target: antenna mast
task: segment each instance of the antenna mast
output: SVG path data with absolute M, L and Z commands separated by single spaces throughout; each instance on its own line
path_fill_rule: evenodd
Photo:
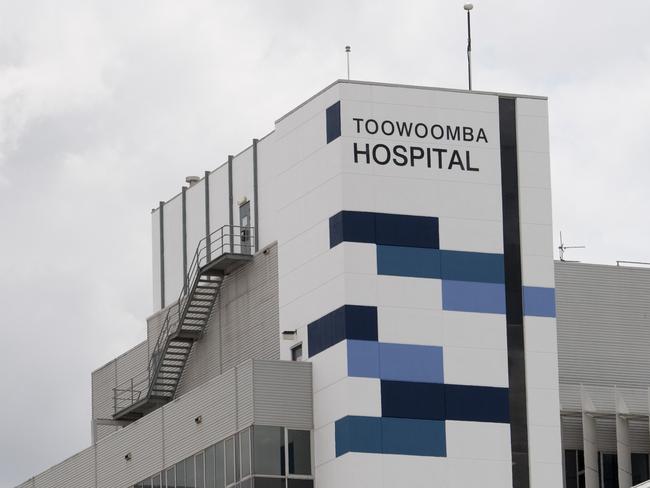
M 567 261 L 564 258 L 564 252 L 568 249 L 583 249 L 587 247 L 585 246 L 568 246 L 564 245 L 563 240 L 562 233 L 560 230 L 560 246 L 558 247 L 559 251 L 559 255 L 560 261 L 565 262 Z
M 472 81 L 471 58 L 471 29 L 470 12 L 473 8 L 473 4 L 469 3 L 464 5 L 464 9 L 467 13 L 467 51 L 468 73 L 468 78 L 469 90 L 472 91 Z

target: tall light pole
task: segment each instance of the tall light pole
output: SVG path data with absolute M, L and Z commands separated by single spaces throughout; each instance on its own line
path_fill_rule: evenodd
M 464 5 L 464 9 L 466 10 L 467 14 L 467 36 L 468 34 L 467 48 L 468 75 L 469 89 L 471 92 L 472 88 L 472 82 L 471 59 L 471 31 L 470 12 L 473 8 L 473 4 L 469 3 Z

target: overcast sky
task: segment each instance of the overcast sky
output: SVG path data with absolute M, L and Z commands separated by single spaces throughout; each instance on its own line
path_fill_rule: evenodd
M 345 73 L 344 45 L 352 45 L 352 79 L 463 88 L 466 84 L 465 19 L 461 0 L 202 1 L 0 0 L 0 375 L 0 486 L 11 486 L 90 445 L 90 372 L 145 338 L 145 320 L 152 308 L 150 209 L 179 191 L 186 176 L 212 169 L 272 129 L 274 120 Z M 618 259 L 650 261 L 650 161 L 647 150 L 650 128 L 650 3 L 644 0 L 622 2 L 547 0 L 477 0 L 473 16 L 474 89 L 549 96 L 555 232 L 562 230 L 567 243 L 587 245 L 569 258 L 612 264 Z

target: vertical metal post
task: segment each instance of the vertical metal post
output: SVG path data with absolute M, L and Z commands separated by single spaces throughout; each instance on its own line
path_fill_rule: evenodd
M 210 230 L 210 208 L 209 179 L 210 173 L 209 171 L 205 171 L 204 183 L 205 187 L 205 215 L 206 249 L 206 265 L 211 259 L 211 253 Z M 197 264 L 199 268 L 201 266 L 200 261 L 200 256 L 197 256 Z
M 258 139 L 253 139 L 253 170 L 254 214 L 254 227 L 253 231 L 254 235 L 254 239 L 255 251 L 259 253 L 259 219 L 258 212 L 259 214 L 258 197 Z
M 188 267 L 187 258 L 187 223 L 186 200 L 186 195 L 187 187 L 183 187 L 182 190 L 182 241 L 183 263 L 183 280 L 184 292 L 187 293 L 187 288 L 188 284 L 187 279 L 187 265 Z
M 159 205 L 159 221 L 160 243 L 160 275 L 161 309 L 165 308 L 165 290 L 164 255 L 164 208 L 165 202 L 160 200 Z
M 229 241 L 230 247 L 229 252 L 234 253 L 234 227 L 233 204 L 233 161 L 234 157 L 230 154 L 228 157 L 228 181 L 229 203 Z
M 347 79 L 350 80 L 350 56 L 351 48 L 348 44 L 345 48 L 346 55 L 347 61 Z

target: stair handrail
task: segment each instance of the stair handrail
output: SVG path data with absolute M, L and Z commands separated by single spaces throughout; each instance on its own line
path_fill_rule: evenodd
M 254 238 L 254 228 L 249 226 L 238 226 L 224 225 L 199 241 L 189 267 L 184 277 L 184 284 L 180 292 L 178 300 L 168 308 L 154 348 L 149 359 L 147 370 L 113 388 L 114 394 L 114 413 L 121 409 L 126 408 L 151 395 L 151 390 L 158 376 L 164 350 L 170 337 L 177 332 L 187 311 L 188 298 L 191 290 L 193 292 L 197 285 L 201 269 L 215 259 L 227 253 L 236 254 L 252 254 Z M 119 408 L 118 404 L 131 400 L 126 406 Z M 220 241 L 221 245 L 217 247 L 212 245 Z M 238 244 L 235 244 L 235 237 L 239 237 Z M 134 388 L 144 384 L 144 388 Z M 119 394 L 127 394 L 125 399 Z M 146 397 L 141 396 L 146 390 Z M 144 377 L 135 381 L 140 375 Z M 238 246 L 239 252 L 234 252 Z M 228 233 L 223 232 L 227 227 Z M 227 251 L 223 250 L 227 245 Z M 215 252 L 216 248 L 221 252 Z

